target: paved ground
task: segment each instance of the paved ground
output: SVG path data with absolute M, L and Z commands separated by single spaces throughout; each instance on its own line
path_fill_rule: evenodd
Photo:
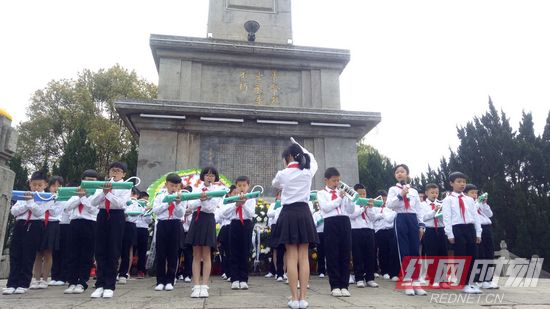
M 218 278 L 214 278 L 210 287 L 210 299 L 193 299 L 189 297 L 191 287 L 189 283 L 178 283 L 174 291 L 168 292 L 157 292 L 153 290 L 154 279 L 130 280 L 126 285 L 118 286 L 113 299 L 90 299 L 90 290 L 80 295 L 63 295 L 63 287 L 52 287 L 46 290 L 31 291 L 21 296 L 0 296 L 0 308 L 150 308 L 286 308 L 287 298 L 290 294 L 286 284 L 261 277 L 251 277 L 248 291 L 232 291 L 228 283 Z M 540 279 L 537 288 L 502 288 L 494 292 L 468 298 L 456 303 L 456 297 L 465 297 L 465 294 L 454 292 L 444 294 L 437 292 L 424 297 L 409 297 L 394 289 L 394 283 L 380 279 L 376 281 L 382 286 L 376 289 L 351 287 L 352 298 L 336 298 L 329 296 L 328 279 L 313 278 L 308 296 L 311 308 L 437 308 L 458 306 L 462 308 L 550 308 L 550 279 Z M 0 285 L 5 286 L 5 280 L 0 280 Z

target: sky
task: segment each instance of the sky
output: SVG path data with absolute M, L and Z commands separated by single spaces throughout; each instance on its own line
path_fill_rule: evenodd
M 341 76 L 341 105 L 344 110 L 373 111 L 382 113 L 382 122 L 365 137 L 365 141 L 396 162 L 409 164 L 412 176 L 426 171 L 428 166 L 438 167 L 441 158 L 457 147 L 456 128 L 487 111 L 489 95 L 497 108 L 505 111 L 515 129 L 518 125 L 522 111 L 533 112 L 536 134 L 542 133 L 550 105 L 550 1 L 466 0 L 457 1 L 437 0 L 364 0 L 293 0 L 292 5 L 294 45 L 350 49 L 351 60 Z M 0 10 L 0 107 L 7 109 L 18 123 L 25 120 L 25 109 L 33 92 L 46 86 L 50 80 L 75 77 L 81 70 L 107 68 L 118 63 L 151 82 L 158 83 L 158 76 L 149 45 L 149 34 L 160 34 L 205 37 L 208 13 L 208 0 L 107 1 L 103 0 L 90 1 L 1 1 Z

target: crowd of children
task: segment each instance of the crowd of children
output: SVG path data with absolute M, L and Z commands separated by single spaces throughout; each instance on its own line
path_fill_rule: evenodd
M 15 217 L 10 246 L 10 275 L 2 294 L 24 294 L 29 289 L 43 289 L 49 286 L 66 286 L 65 294 L 80 294 L 87 290 L 91 267 L 96 266 L 96 279 L 92 298 L 112 298 L 117 284 L 125 284 L 129 276 L 132 255 L 137 255 L 137 278 L 145 278 L 150 225 L 154 227 L 153 253 L 156 265 L 156 291 L 172 291 L 178 278 L 192 284 L 191 298 L 208 298 L 213 251 L 218 249 L 224 279 L 230 282 L 231 290 L 248 290 L 249 266 L 256 200 L 244 196 L 250 189 L 250 178 L 239 176 L 229 190 L 228 196 L 239 196 L 236 202 L 224 204 L 222 197 L 210 197 L 210 193 L 221 189 L 219 172 L 213 167 L 204 167 L 200 174 L 200 186 L 183 188 L 181 177 L 175 173 L 168 174 L 163 188 L 150 207 L 145 206 L 150 196 L 136 189 L 113 189 L 113 183 L 124 181 L 128 167 L 122 162 L 115 162 L 109 166 L 107 183 L 92 194 L 79 187 L 77 194 L 66 201 L 36 201 L 30 193 L 11 207 L 11 214 Z M 311 183 L 318 167 L 313 155 L 292 139 L 292 143 L 282 155 L 287 167 L 277 173 L 272 183 L 278 193 L 267 213 L 272 234 L 267 246 L 272 248 L 272 262 L 268 276 L 289 284 L 291 296 L 288 306 L 292 308 L 307 308 L 306 294 L 309 283 L 310 270 L 309 259 L 311 248 L 317 247 L 317 271 L 321 279 L 328 275 L 331 295 L 335 297 L 351 297 L 350 286 L 377 288 L 376 277 L 396 281 L 403 270 L 403 258 L 411 256 L 448 256 L 451 249 L 456 256 L 492 259 L 494 254 L 491 226 L 492 211 L 486 200 L 478 198 L 478 188 L 467 183 L 465 174 L 454 172 L 449 175 L 451 190 L 441 202 L 438 185 L 428 183 L 422 192 L 409 186 L 409 168 L 402 163 L 394 168 L 396 184 L 387 191 L 381 190 L 375 193 L 383 200 L 383 205 L 375 208 L 372 200 L 365 206 L 360 206 L 339 187 L 341 176 L 336 167 L 327 168 L 324 173 L 325 187 L 318 191 L 315 206 L 310 202 Z M 31 192 L 57 192 L 64 184 L 60 176 L 49 177 L 35 171 L 28 182 Z M 499 288 L 490 278 L 468 278 L 464 289 L 464 293 L 480 293 L 479 287 L 487 289 Z M 427 295 L 417 272 L 403 282 L 406 295 Z M 83 172 L 81 180 L 98 180 L 97 171 L 90 169 Z M 356 184 L 353 188 L 362 199 L 368 196 L 364 184 Z M 181 192 L 199 192 L 200 199 L 182 200 Z M 434 287 L 446 289 L 450 287 L 450 280 L 434 282 Z M 216 223 L 222 227 L 216 236 Z M 350 263 L 354 266 L 350 275 Z

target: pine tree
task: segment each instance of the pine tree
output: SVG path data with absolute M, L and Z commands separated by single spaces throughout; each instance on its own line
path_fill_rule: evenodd
M 64 178 L 67 185 L 76 185 L 80 180 L 82 172 L 87 169 L 95 169 L 97 160 L 97 155 L 88 138 L 88 134 L 86 129 L 82 127 L 79 127 L 72 133 L 64 150 L 64 153 L 60 160 L 59 167 L 59 172 Z
M 15 173 L 15 179 L 14 183 L 13 190 L 28 190 L 28 184 L 29 172 L 27 168 L 23 165 L 22 160 L 20 154 L 17 154 L 8 161 L 8 165 L 11 170 Z

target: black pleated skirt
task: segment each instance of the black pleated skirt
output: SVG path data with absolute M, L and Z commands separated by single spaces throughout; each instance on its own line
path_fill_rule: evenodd
M 197 220 L 197 212 L 194 212 L 192 218 L 192 219 L 186 239 L 186 244 L 194 246 L 209 246 L 212 248 L 217 248 L 216 235 L 216 225 L 215 218 L 213 213 L 209 213 L 201 212 Z
M 59 221 L 49 221 L 47 226 L 44 231 L 41 241 L 40 251 L 47 250 L 59 250 L 60 230 Z
M 301 202 L 296 202 L 298 203 L 284 204 L 273 233 L 272 245 L 275 247 L 280 245 L 291 244 L 319 243 L 319 239 L 317 233 L 311 212 L 307 203 Z

